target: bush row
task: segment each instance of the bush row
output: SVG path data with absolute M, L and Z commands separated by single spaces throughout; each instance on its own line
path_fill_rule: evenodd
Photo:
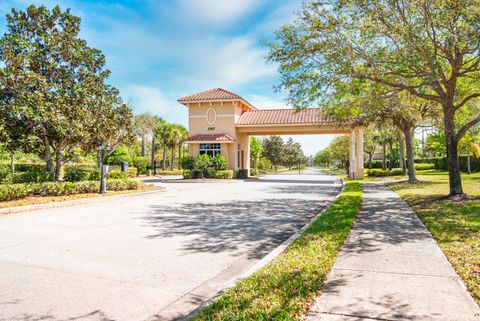
M 72 169 L 74 170 L 67 171 L 64 176 L 64 180 L 69 182 L 90 181 L 96 181 L 100 180 L 100 171 L 97 169 Z M 127 172 L 123 172 L 119 170 L 113 170 L 107 174 L 107 179 L 127 179 L 130 177 L 135 177 L 137 173 L 136 168 L 129 168 Z
M 203 176 L 207 178 L 228 179 L 232 179 L 234 175 L 234 174 L 233 170 L 220 170 L 218 171 L 208 171 L 206 176 Z M 185 179 L 198 178 L 199 178 L 199 174 L 198 172 L 202 173 L 202 171 L 195 171 L 185 170 L 183 175 Z
M 417 163 L 419 164 L 414 164 L 415 171 L 416 170 L 430 170 L 435 169 L 435 164 L 421 163 Z
M 367 169 L 367 173 L 369 177 L 377 177 L 392 176 L 403 175 L 403 170 L 400 168 L 395 168 L 391 170 L 374 169 L 368 170 Z
M 31 184 L 14 184 L 0 185 L 0 201 L 4 201 L 22 198 L 29 196 L 56 196 L 80 194 L 91 193 L 97 193 L 99 189 L 99 182 L 91 181 L 84 181 L 80 182 L 50 182 Z M 129 180 L 107 180 L 107 190 L 113 191 L 132 190 L 137 190 L 143 187 L 144 185 L 143 181 Z

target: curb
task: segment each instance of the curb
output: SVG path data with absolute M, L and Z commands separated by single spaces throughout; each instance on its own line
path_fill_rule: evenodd
M 313 222 L 327 211 L 330 207 L 340 196 L 343 192 L 345 188 L 344 180 L 340 178 L 339 180 L 341 185 L 341 188 L 338 194 L 316 215 L 307 223 L 295 233 L 286 240 L 279 245 L 263 258 L 252 266 L 247 270 L 243 273 L 229 282 L 225 284 L 224 289 L 218 292 L 199 306 L 185 316 L 177 320 L 188 320 L 193 317 L 204 307 L 220 296 L 235 285 L 239 281 L 248 277 L 272 261 L 280 254 L 293 242 L 299 238 L 304 232 Z
M 121 194 L 109 196 L 102 196 L 80 199 L 54 202 L 42 204 L 37 204 L 21 206 L 5 208 L 0 209 L 0 215 L 4 215 L 22 212 L 28 212 L 36 210 L 66 207 L 85 204 L 92 203 L 92 202 L 105 200 L 106 201 L 131 196 L 145 195 L 162 192 L 166 191 L 166 188 L 155 190 L 135 193 L 131 193 Z

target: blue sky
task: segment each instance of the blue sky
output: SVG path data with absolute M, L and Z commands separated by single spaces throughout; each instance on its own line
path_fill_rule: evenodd
M 276 66 L 265 62 L 266 49 L 264 41 L 272 38 L 273 31 L 283 24 L 293 21 L 295 11 L 301 7 L 301 0 L 163 0 L 99 1 L 81 0 L 45 1 L 1 0 L 0 5 L 0 34 L 5 33 L 5 14 L 13 8 L 23 9 L 30 4 L 43 4 L 50 8 L 58 4 L 64 9 L 71 8 L 72 13 L 82 18 L 82 36 L 90 45 L 103 51 L 107 58 L 107 66 L 112 72 L 111 83 L 120 89 L 122 96 L 132 107 L 135 113 L 149 112 L 160 116 L 166 120 L 187 125 L 187 109 L 176 101 L 179 97 L 214 87 L 221 87 L 239 94 L 258 108 L 276 108 L 287 107 L 283 100 L 285 93 L 275 93 L 272 87 L 280 82 Z M 294 136 L 294 140 L 301 142 L 305 152 L 309 155 L 326 146 L 332 137 L 328 135 L 318 136 Z

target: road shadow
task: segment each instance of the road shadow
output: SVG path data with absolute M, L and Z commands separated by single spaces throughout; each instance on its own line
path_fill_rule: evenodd
M 155 228 L 156 233 L 147 236 L 147 238 L 162 238 L 180 236 L 195 236 L 183 244 L 183 252 L 208 252 L 212 253 L 229 252 L 236 256 L 247 255 L 249 259 L 259 259 L 263 257 L 293 234 L 300 228 L 307 223 L 328 204 L 328 200 L 311 200 L 291 198 L 273 198 L 268 199 L 234 202 L 205 203 L 185 204 L 178 206 L 164 206 L 158 205 L 152 206 L 150 215 L 143 217 L 145 223 Z

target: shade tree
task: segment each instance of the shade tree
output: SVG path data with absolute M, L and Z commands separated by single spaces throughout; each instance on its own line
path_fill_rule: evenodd
M 305 3 L 295 22 L 280 28 L 276 33 L 276 41 L 270 45 L 269 60 L 279 63 L 281 76 L 281 87 L 289 91 L 289 102 L 301 107 L 315 104 L 328 105 L 335 100 L 338 93 L 337 83 L 346 81 L 370 82 L 383 85 L 392 90 L 400 90 L 426 101 L 439 105 L 445 137 L 448 163 L 450 196 L 463 195 L 458 158 L 458 142 L 471 128 L 480 122 L 478 99 L 480 95 L 480 29 L 477 24 L 480 19 L 480 4 L 477 0 L 436 1 L 336 0 L 316 1 L 310 0 Z M 458 118 L 460 114 L 468 116 L 460 125 Z

